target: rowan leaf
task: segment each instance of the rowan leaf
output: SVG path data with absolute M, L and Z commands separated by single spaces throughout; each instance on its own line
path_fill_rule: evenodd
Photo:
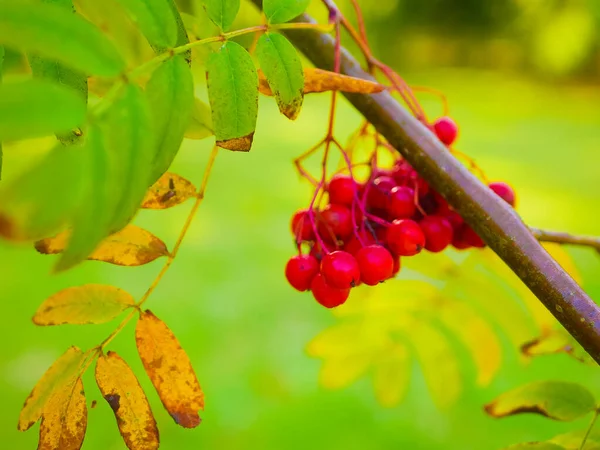
M 186 28 L 180 13 L 174 0 L 167 0 L 171 9 L 172 15 L 174 16 L 177 28 L 176 46 L 180 46 L 190 43 Z M 192 54 L 191 49 L 183 54 L 186 61 L 191 65 Z
M 68 133 L 73 129 L 81 126 L 85 119 L 86 111 L 86 103 L 74 90 L 46 80 L 34 79 L 25 81 L 9 83 L 0 85 L 0 140 L 13 140 L 38 137 L 58 133 Z
M 196 189 L 194 185 L 186 179 L 174 173 L 167 172 L 160 177 L 148 190 L 142 204 L 142 208 L 149 209 L 166 209 L 180 204 L 191 198 L 195 197 L 196 193 Z
M 144 35 L 153 49 L 158 53 L 162 52 L 169 48 L 174 47 L 177 39 L 177 25 L 169 4 L 169 0 L 119 0 L 120 4 L 127 10 L 131 18 L 136 24 Z
M 233 23 L 240 8 L 240 0 L 202 0 L 202 4 L 206 11 L 208 16 L 213 23 L 223 31 L 227 31 Z
M 130 224 L 118 232 L 111 235 L 102 241 L 99 245 L 87 259 L 105 262 L 121 266 L 138 266 L 150 263 L 159 257 L 168 256 L 169 252 L 163 241 L 149 232 L 137 226 Z M 70 231 L 67 230 L 51 238 L 47 238 L 36 242 L 35 247 L 37 251 L 43 254 L 57 254 L 63 252 L 69 241 Z
M 585 436 L 587 436 L 586 443 L 582 450 L 600 450 L 600 432 L 597 427 L 593 427 L 588 433 L 588 429 L 577 430 L 558 435 L 549 440 L 549 442 L 559 445 L 569 450 L 579 450 Z
M 373 386 L 376 398 L 381 405 L 387 407 L 392 407 L 400 403 L 404 398 L 408 390 L 411 375 L 412 357 L 406 347 L 395 343 L 391 348 L 387 349 L 380 357 L 374 368 L 373 381 Z
M 81 203 L 87 182 L 82 174 L 82 154 L 77 147 L 65 147 L 61 145 L 54 148 L 39 162 L 16 179 L 8 184 L 0 187 L 0 235 L 8 239 L 22 241 L 39 239 L 58 232 L 68 222 L 74 211 Z M 52 185 L 52 189 L 47 188 Z
M 303 94 L 320 93 L 328 91 L 336 91 L 352 93 L 372 94 L 382 92 L 386 87 L 374 81 L 352 77 L 333 72 L 315 68 L 304 68 L 304 81 Z M 268 96 L 272 96 L 273 92 L 269 84 L 267 77 L 263 71 L 259 69 L 258 73 L 259 79 L 259 89 L 261 93 Z
M 50 59 L 43 58 L 33 54 L 29 54 L 28 58 L 34 77 L 46 79 L 70 88 L 77 92 L 87 104 L 88 90 L 87 76 L 82 72 L 75 70 L 60 62 Z M 68 145 L 78 142 L 81 138 L 81 130 L 78 128 L 72 131 L 57 133 L 57 137 L 63 144 Z M 55 4 L 70 12 L 75 13 L 72 0 L 42 0 L 43 3 L 48 3 Z
M 83 443 L 87 426 L 87 408 L 82 379 L 78 377 L 71 382 L 54 391 L 45 406 L 42 415 L 38 450 L 79 450 Z
M 204 409 L 204 395 L 187 355 L 181 347 L 179 342 L 167 325 L 147 309 L 141 315 L 136 327 L 136 345 L 144 367 L 164 406 L 176 423 L 186 428 L 192 428 L 198 426 L 201 420 L 197 412 Z
M 66 288 L 48 298 L 41 304 L 33 318 L 33 322 L 37 325 L 84 324 L 96 324 L 108 322 L 116 317 L 122 312 L 136 303 L 129 293 L 110 285 L 89 284 L 81 286 Z
M 192 117 L 194 90 L 192 73 L 184 58 L 180 56 L 175 56 L 155 70 L 146 87 L 146 93 L 152 117 L 152 125 L 156 132 L 156 139 L 154 143 L 152 170 L 149 179 L 150 184 L 155 182 L 169 168 L 179 149 L 183 140 L 185 131 Z
M 3 68 L 5 55 L 5 51 L 4 47 L 0 45 L 0 84 L 2 84 L 3 78 Z M 0 142 L 0 181 L 2 177 L 3 159 L 3 149 L 1 139 Z
M 125 69 L 125 63 L 115 47 L 98 29 L 81 17 L 56 5 L 22 2 L 0 2 L 0 44 L 49 59 L 59 61 L 73 68 L 88 74 L 104 76 L 115 76 Z
M 595 400 L 593 396 L 585 387 L 576 383 L 557 381 L 542 381 L 528 384 L 517 388 L 503 394 L 485 406 L 485 410 L 490 416 L 498 418 L 523 413 L 532 413 L 542 415 L 551 419 L 561 421 L 569 421 L 574 420 L 587 414 L 595 409 Z
M 185 132 L 184 137 L 190 139 L 202 139 L 214 135 L 214 130 L 212 120 L 210 107 L 204 102 L 197 98 L 195 98 L 190 122 L 187 127 Z
M 543 334 L 536 338 L 528 341 L 521 346 L 521 351 L 525 356 L 532 357 L 555 354 L 564 353 L 577 360 L 583 363 L 594 365 L 596 364 L 589 354 L 576 342 L 569 333 L 562 329 L 546 330 Z
M 249 53 L 240 45 L 229 40 L 218 51 L 210 56 L 207 62 L 207 83 L 213 123 L 218 147 L 236 151 L 249 151 L 251 147 L 257 119 L 258 109 L 258 82 L 257 73 Z
M 118 195 L 113 197 L 108 213 L 108 234 L 119 230 L 129 223 L 136 213 L 150 184 L 155 148 L 155 142 L 148 103 L 144 94 L 138 86 L 129 84 L 125 87 L 122 94 L 102 116 L 99 124 L 105 139 L 106 151 L 109 161 L 109 168 L 108 181 L 119 187 Z
M 153 450 L 159 448 L 159 434 L 156 423 L 146 396 L 132 370 L 127 364 L 117 353 L 110 351 L 105 355 L 100 356 L 97 361 L 95 373 L 95 378 L 102 395 L 109 404 L 115 415 L 121 436 L 130 450 Z
M 261 68 L 267 79 L 270 89 L 274 94 L 280 111 L 291 120 L 297 118 L 301 108 L 303 100 L 304 76 L 299 55 L 293 45 L 283 36 L 279 34 L 266 32 L 260 37 L 257 44 L 256 52 Z
M 101 130 L 95 125 L 91 125 L 87 130 L 83 146 L 78 150 L 84 159 L 84 163 L 82 171 L 88 181 L 88 188 L 84 194 L 84 199 L 80 207 L 75 211 L 72 222 L 72 232 L 67 246 L 55 267 L 55 271 L 61 271 L 66 270 L 85 260 L 96 248 L 109 232 L 109 221 L 110 207 L 112 203 L 111 199 L 117 196 L 119 187 L 114 185 L 109 178 L 109 162 Z
M 309 5 L 310 0 L 263 0 L 263 10 L 270 24 L 276 24 L 290 21 L 303 13 Z
M 42 412 L 52 393 L 56 390 L 67 384 L 72 383 L 78 376 L 80 368 L 84 361 L 86 355 L 79 349 L 75 347 L 71 347 L 55 361 L 39 380 L 26 400 L 20 414 L 18 425 L 19 431 L 24 431 L 30 428 L 36 422 L 40 419 Z

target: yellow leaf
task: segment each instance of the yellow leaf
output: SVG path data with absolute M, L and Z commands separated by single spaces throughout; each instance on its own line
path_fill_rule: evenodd
M 197 98 L 195 98 L 191 121 L 185 132 L 184 137 L 190 139 L 203 139 L 214 134 L 211 111 L 209 106 L 204 102 Z
M 186 179 L 176 174 L 168 172 L 164 174 L 149 188 L 143 201 L 141 207 L 147 209 L 167 209 L 182 203 L 189 199 L 194 197 L 196 193 L 196 189 L 194 185 Z
M 159 435 L 155 420 L 146 396 L 135 375 L 125 361 L 114 352 L 110 352 L 98 358 L 95 375 L 98 386 L 103 396 L 114 412 L 120 432 L 128 448 L 132 450 L 153 450 L 159 448 Z
M 33 318 L 33 322 L 38 325 L 81 324 L 96 324 L 110 321 L 123 311 L 135 303 L 133 298 L 129 293 L 110 285 L 89 284 L 81 286 L 67 288 L 50 297 L 42 303 Z
M 83 442 L 87 426 L 87 408 L 83 386 L 81 378 L 77 378 L 54 392 L 43 409 L 38 450 L 79 450 Z
M 329 91 L 339 91 L 343 92 L 369 94 L 382 92 L 385 88 L 385 86 L 373 81 L 356 78 L 325 70 L 314 68 L 304 68 L 304 94 L 315 93 L 319 93 Z M 259 69 L 259 90 L 263 95 L 272 96 L 273 94 L 266 78 L 263 72 Z
M 81 350 L 75 347 L 70 347 L 62 356 L 58 358 L 39 380 L 26 400 L 19 417 L 18 430 L 23 431 L 28 429 L 41 417 L 44 407 L 54 390 L 72 382 L 78 375 L 80 368 L 84 361 L 85 355 Z
M 376 398 L 381 405 L 387 407 L 392 407 L 400 403 L 406 395 L 411 377 L 411 358 L 409 353 L 403 345 L 395 344 L 391 348 L 387 349 L 375 363 L 373 379 L 373 386 Z
M 201 420 L 197 412 L 204 409 L 204 394 L 199 384 L 188 357 L 177 339 L 167 325 L 148 310 L 142 313 L 136 327 L 136 345 L 143 364 L 147 373 L 158 393 L 164 406 L 176 423 L 186 428 L 192 428 L 198 426 Z
M 334 356 L 329 358 L 324 361 L 319 374 L 319 380 L 322 386 L 329 389 L 339 389 L 348 386 L 365 374 L 371 364 L 372 356 L 371 352 L 352 353 L 347 356 Z
M 421 321 L 418 326 L 410 330 L 412 342 L 414 342 L 414 350 L 433 400 L 440 407 L 446 407 L 453 403 L 458 397 L 462 389 L 463 382 L 457 354 L 447 338 L 436 328 Z
M 122 266 L 140 266 L 151 262 L 160 257 L 169 255 L 168 250 L 164 242 L 149 232 L 139 227 L 130 224 L 118 232 L 111 235 L 105 239 L 87 259 L 101 261 Z M 47 238 L 35 243 L 35 249 L 42 254 L 58 254 L 65 250 L 71 231 L 65 231 L 52 238 Z
M 484 386 L 489 384 L 500 368 L 502 359 L 502 349 L 498 337 L 488 322 L 478 315 L 470 308 L 464 304 L 456 301 L 452 306 L 441 308 L 437 311 L 437 316 L 443 323 L 461 342 L 468 350 L 477 368 L 477 383 Z
M 547 330 L 540 336 L 521 345 L 521 351 L 525 356 L 532 357 L 555 354 L 564 353 L 585 364 L 596 365 L 596 364 L 589 354 L 578 344 L 567 331 L 562 328 L 559 329 Z

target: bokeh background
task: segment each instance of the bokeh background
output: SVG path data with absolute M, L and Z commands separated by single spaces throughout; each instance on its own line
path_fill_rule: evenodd
M 294 210 L 308 205 L 310 191 L 295 174 L 291 159 L 321 139 L 327 115 L 328 95 L 307 97 L 301 117 L 292 124 L 279 115 L 272 99 L 262 98 L 255 145 L 249 154 L 219 153 L 206 199 L 174 265 L 146 305 L 169 325 L 188 352 L 207 397 L 202 426 L 192 431 L 178 428 L 163 410 L 136 354 L 131 325 L 111 345 L 133 366 L 148 394 L 159 424 L 163 449 L 172 449 L 496 449 L 519 441 L 545 439 L 564 431 L 585 427 L 588 419 L 572 424 L 555 423 L 530 415 L 494 421 L 483 414 L 482 405 L 504 391 L 525 382 L 550 378 L 579 381 L 599 395 L 598 368 L 581 365 L 564 355 L 543 357 L 526 364 L 513 349 L 490 386 L 467 385 L 458 402 L 441 410 L 432 402 L 420 372 L 416 369 L 406 399 L 398 406 L 386 409 L 377 403 L 368 377 L 340 390 L 325 389 L 318 384 L 320 361 L 307 356 L 305 346 L 314 336 L 337 321 L 330 312 L 318 306 L 309 294 L 296 293 L 285 282 L 282 269 L 293 250 L 288 221 Z M 458 147 L 477 161 L 491 179 L 504 179 L 515 186 L 519 199 L 519 212 L 527 222 L 538 227 L 600 235 L 597 210 L 600 203 L 600 47 L 598 43 L 600 0 L 379 0 L 362 2 L 374 52 L 412 83 L 444 91 L 461 130 Z M 140 296 L 161 267 L 161 261 L 139 268 L 121 268 L 90 261 L 62 275 L 49 275 L 54 258 L 41 256 L 27 246 L 14 246 L 0 241 L 0 303 L 2 310 L 0 376 L 0 434 L 3 449 L 34 449 L 37 429 L 22 434 L 15 429 L 21 404 L 41 374 L 72 343 L 86 349 L 98 344 L 116 324 L 37 328 L 29 320 L 41 301 L 62 288 L 87 283 L 111 283 Z M 94 385 L 91 372 L 84 378 L 88 400 L 98 399 L 98 408 L 91 409 L 84 449 L 123 450 L 113 416 Z M 172 245 L 191 205 L 187 203 L 167 211 L 143 211 L 135 221 Z M 6 145 L 4 179 L 14 178 L 53 144 L 51 138 Z M 187 140 L 171 169 L 199 184 L 212 142 Z M 600 300 L 600 257 L 586 249 L 570 249 L 590 296 Z M 360 124 L 360 116 L 346 103 L 340 108 L 337 131 L 345 138 Z M 244 3 L 238 20 L 240 27 L 258 23 L 252 5 Z M 440 102 L 426 93 L 419 97 L 433 117 L 441 112 Z M 311 3 L 311 13 L 326 18 L 319 1 Z M 189 13 L 198 8 L 197 1 L 180 3 Z M 343 0 L 338 5 L 351 16 L 350 1 Z M 19 71 L 19 58 L 12 54 L 13 70 Z

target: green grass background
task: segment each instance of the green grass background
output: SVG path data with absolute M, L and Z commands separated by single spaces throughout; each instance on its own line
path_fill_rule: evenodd
M 330 312 L 318 306 L 309 294 L 296 293 L 284 282 L 283 266 L 293 251 L 288 225 L 294 209 L 308 205 L 309 191 L 293 171 L 292 158 L 321 138 L 327 115 L 328 96 L 310 96 L 298 121 L 291 123 L 277 113 L 272 100 L 263 98 L 254 148 L 247 154 L 220 152 L 204 202 L 174 265 L 146 305 L 171 327 L 190 357 L 207 397 L 202 425 L 193 431 L 177 427 L 162 407 L 140 364 L 135 348 L 131 323 L 110 346 L 131 364 L 148 394 L 158 421 L 163 449 L 457 449 L 492 450 L 518 441 L 544 439 L 564 431 L 587 426 L 588 417 L 574 424 L 561 424 L 530 415 L 495 421 L 484 416 L 482 405 L 500 393 L 524 382 L 548 378 L 581 381 L 599 395 L 598 368 L 584 367 L 564 356 L 544 357 L 524 366 L 515 358 L 509 359 L 489 388 L 469 387 L 456 405 L 442 412 L 433 405 L 420 375 L 413 379 L 407 401 L 389 410 L 376 404 L 368 378 L 340 391 L 324 390 L 317 385 L 319 362 L 304 354 L 306 342 L 334 321 Z M 443 90 L 449 98 L 452 113 L 462 128 L 458 148 L 474 157 L 492 179 L 504 179 L 515 185 L 519 198 L 519 211 L 528 223 L 542 227 L 599 235 L 598 210 L 600 203 L 600 94 L 596 87 L 542 85 L 493 73 L 458 70 L 437 70 L 407 75 L 410 82 Z M 4 449 L 32 449 L 36 444 L 38 425 L 25 434 L 15 429 L 21 405 L 40 375 L 72 343 L 85 349 L 98 344 L 117 324 L 38 328 L 29 320 L 41 301 L 62 288 L 87 283 L 111 283 L 140 297 L 162 265 L 161 260 L 141 268 L 122 268 L 89 261 L 63 275 L 49 275 L 54 258 L 37 255 L 31 248 L 0 242 L 1 380 L 0 438 Z M 102 399 L 89 372 L 84 379 L 88 401 L 98 400 L 97 408 L 89 410 L 89 423 L 84 450 L 124 450 L 111 410 Z M 187 203 L 167 211 L 143 211 L 136 221 L 172 245 L 191 205 Z M 199 184 L 212 142 L 186 142 L 172 169 Z M 591 297 L 600 298 L 600 257 L 587 250 L 572 251 Z M 5 178 L 11 179 L 34 157 L 37 149 L 8 147 L 5 156 Z M 361 120 L 355 111 L 344 103 L 336 127 L 341 136 L 347 136 Z M 440 107 L 432 97 L 423 96 L 423 101 L 435 115 Z

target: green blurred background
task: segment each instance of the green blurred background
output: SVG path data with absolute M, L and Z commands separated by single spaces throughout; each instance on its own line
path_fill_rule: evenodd
M 333 391 L 318 387 L 319 361 L 305 355 L 305 346 L 315 335 L 336 321 L 330 312 L 318 306 L 309 294 L 295 293 L 285 282 L 282 269 L 293 250 L 288 220 L 295 209 L 308 205 L 310 189 L 297 178 L 291 160 L 323 136 L 329 96 L 308 96 L 301 117 L 292 124 L 279 115 L 272 100 L 262 98 L 254 148 L 248 155 L 223 151 L 218 156 L 205 201 L 177 259 L 147 305 L 170 326 L 187 351 L 207 396 L 202 426 L 192 431 L 178 428 L 164 410 L 145 375 L 135 350 L 131 325 L 111 345 L 133 366 L 150 398 L 160 429 L 163 449 L 495 449 L 515 442 L 548 438 L 561 432 L 586 426 L 588 418 L 570 425 L 526 415 L 494 422 L 483 414 L 482 405 L 502 392 L 527 381 L 551 378 L 580 381 L 600 395 L 597 368 L 582 365 L 563 355 L 539 358 L 526 365 L 518 357 L 509 357 L 490 387 L 468 386 L 457 405 L 441 411 L 433 405 L 421 376 L 416 370 L 407 399 L 395 408 L 383 408 L 375 401 L 370 381 L 366 378 L 345 389 Z M 597 35 L 600 13 L 599 0 L 423 0 L 362 0 L 375 52 L 411 83 L 439 89 L 446 94 L 462 132 L 457 147 L 475 158 L 491 179 L 503 179 L 515 185 L 519 198 L 519 213 L 533 226 L 600 235 L 597 211 L 600 200 L 600 91 L 597 83 L 600 59 Z M 116 324 L 37 328 L 29 320 L 41 301 L 62 288 L 87 283 L 111 283 L 140 297 L 162 265 L 160 260 L 141 268 L 123 268 L 90 261 L 63 275 L 49 275 L 54 258 L 37 255 L 31 248 L 0 243 L 0 296 L 3 312 L 0 334 L 2 340 L 0 433 L 3 449 L 34 449 L 37 429 L 22 434 L 15 429 L 20 406 L 41 374 L 72 343 L 85 349 L 97 345 Z M 90 410 L 85 449 L 123 449 L 113 416 L 94 385 L 90 371 L 84 379 L 88 400 L 98 399 L 98 407 Z M 190 203 L 165 211 L 143 211 L 135 221 L 172 245 L 190 208 Z M 51 138 L 6 145 L 4 177 L 9 181 L 53 144 Z M 171 169 L 199 184 L 212 142 L 187 140 Z M 571 250 L 590 296 L 600 299 L 600 258 L 588 250 Z M 360 122 L 360 116 L 346 103 L 340 108 L 337 131 L 346 138 Z M 251 5 L 243 5 L 239 26 L 258 23 Z M 440 104 L 434 97 L 420 96 L 432 117 L 440 113 Z M 310 10 L 323 19 L 323 11 L 316 0 Z M 339 6 L 350 15 L 350 1 L 340 1 Z

